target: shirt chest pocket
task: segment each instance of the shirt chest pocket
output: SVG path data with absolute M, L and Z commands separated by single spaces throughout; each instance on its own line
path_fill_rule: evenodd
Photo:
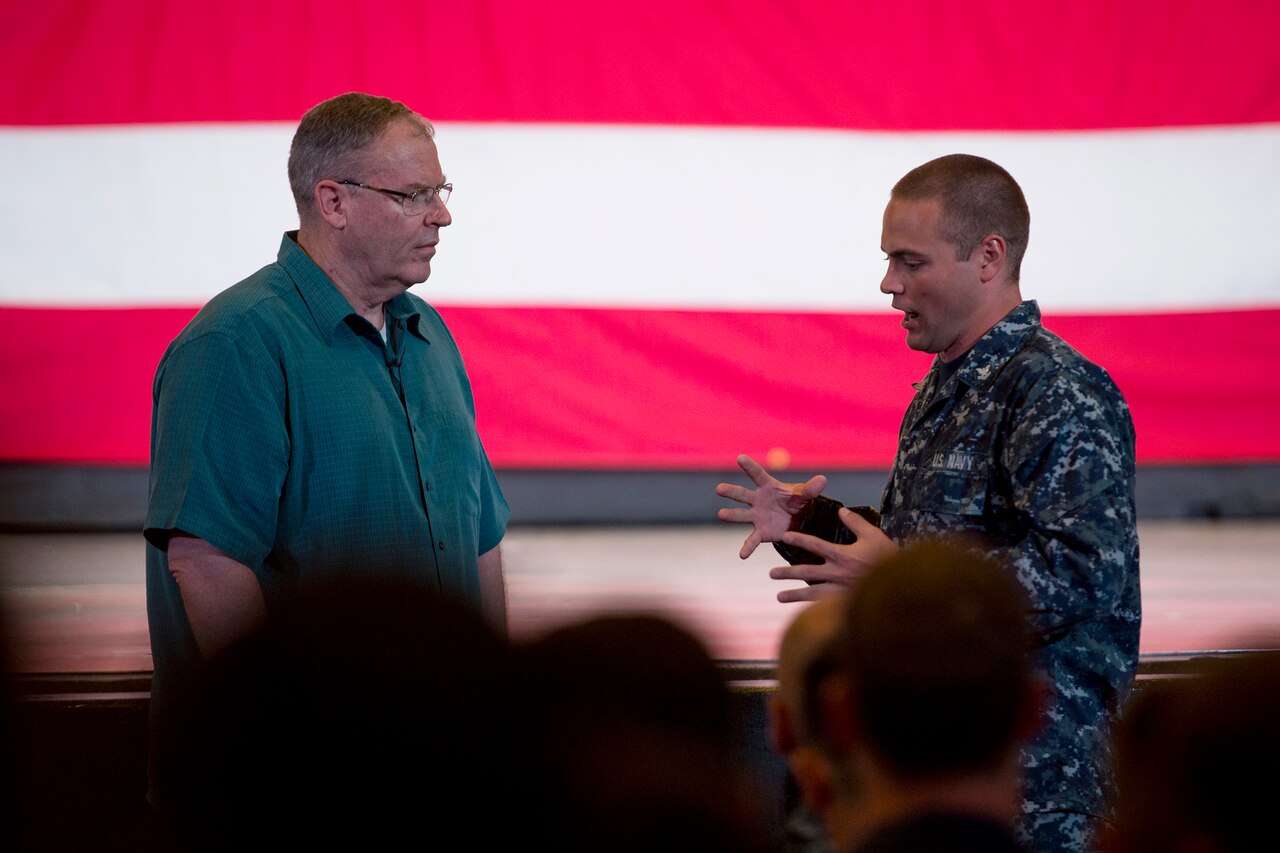
M 987 513 L 989 500 L 989 460 L 985 454 L 954 450 L 933 452 L 923 460 L 917 469 L 906 504 L 917 511 L 935 514 L 968 517 L 982 516 Z

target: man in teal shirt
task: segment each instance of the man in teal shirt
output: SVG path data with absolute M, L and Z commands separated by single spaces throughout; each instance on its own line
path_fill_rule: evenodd
M 507 599 L 499 550 L 510 512 L 477 434 L 471 389 L 457 346 L 436 310 L 405 291 L 428 278 L 441 228 L 452 223 L 446 204 L 451 189 L 441 168 L 430 123 L 397 101 L 350 92 L 320 104 L 304 115 L 293 141 L 288 168 L 301 226 L 283 237 L 277 261 L 212 299 L 166 350 L 154 382 L 150 495 L 146 521 L 148 613 L 153 657 L 151 802 L 162 811 L 181 811 L 181 709 L 200 663 L 258 628 L 298 584 L 344 576 L 403 576 L 469 602 L 505 632 Z

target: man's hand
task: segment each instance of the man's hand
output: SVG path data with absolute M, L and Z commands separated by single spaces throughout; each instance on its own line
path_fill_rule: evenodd
M 737 463 L 755 485 L 756 489 L 749 489 L 735 484 L 721 483 L 716 488 L 717 495 L 745 504 L 747 508 L 723 508 L 718 511 L 719 520 L 727 522 L 750 523 L 754 528 L 740 551 L 740 558 L 747 559 L 761 543 L 779 541 L 790 528 L 793 517 L 800 512 L 815 498 L 821 494 L 827 483 L 826 476 L 816 475 L 803 484 L 779 482 L 749 456 L 738 456 Z
M 812 600 L 852 587 L 872 565 L 897 551 L 898 547 L 881 529 L 844 506 L 839 510 L 839 518 L 857 537 L 855 542 L 845 545 L 838 545 L 810 535 L 789 531 L 782 534 L 781 539 L 785 544 L 802 548 L 822 558 L 825 562 L 815 565 L 790 565 L 771 569 L 770 577 L 776 580 L 803 580 L 810 586 L 780 591 L 776 597 L 780 603 Z

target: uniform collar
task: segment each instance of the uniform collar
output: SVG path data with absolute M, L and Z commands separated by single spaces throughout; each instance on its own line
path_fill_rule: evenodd
M 968 387 L 980 389 L 993 382 L 1009 359 L 1020 350 L 1028 337 L 1041 327 L 1041 316 L 1036 300 L 1026 300 L 1019 304 L 978 340 L 965 357 L 965 362 L 948 381 L 963 383 Z M 938 381 L 940 361 L 936 357 L 928 374 L 916 387 L 921 390 L 933 385 Z

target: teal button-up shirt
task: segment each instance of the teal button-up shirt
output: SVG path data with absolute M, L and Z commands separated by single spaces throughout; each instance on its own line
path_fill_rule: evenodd
M 277 261 L 213 298 L 166 350 L 154 380 L 149 504 L 146 518 L 148 611 L 156 676 L 162 682 L 172 671 L 190 666 L 197 653 L 176 583 L 168 570 L 166 549 L 171 532 L 179 529 L 205 540 L 256 572 L 269 609 L 296 581 L 342 574 L 407 574 L 479 606 L 478 556 L 499 545 L 510 513 L 477 433 L 471 388 L 456 344 L 436 310 L 407 292 L 387 303 L 388 341 L 355 311 L 288 233 L 282 240 Z

